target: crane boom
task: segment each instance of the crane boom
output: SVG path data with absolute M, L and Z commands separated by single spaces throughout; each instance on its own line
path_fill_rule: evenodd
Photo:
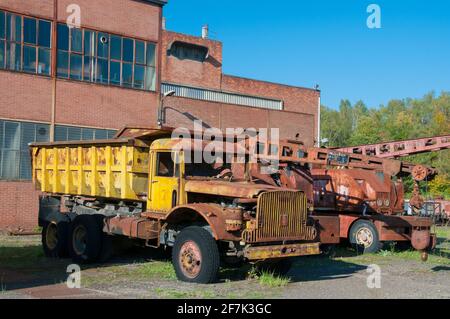
M 422 138 L 387 142 L 380 143 L 339 148 L 333 148 L 334 150 L 347 153 L 358 154 L 369 156 L 375 156 L 381 158 L 396 158 L 416 154 L 432 152 L 450 148 L 450 135 L 439 136 Z

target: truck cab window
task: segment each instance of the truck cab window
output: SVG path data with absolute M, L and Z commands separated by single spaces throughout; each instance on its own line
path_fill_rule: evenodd
M 172 158 L 172 153 L 168 152 L 159 152 L 161 153 L 157 153 L 156 166 L 156 172 L 157 176 L 164 177 L 173 177 L 174 175 L 174 162 Z

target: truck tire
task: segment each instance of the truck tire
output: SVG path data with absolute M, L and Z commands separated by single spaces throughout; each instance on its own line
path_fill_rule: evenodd
M 379 240 L 379 235 L 373 223 L 369 221 L 365 220 L 357 220 L 352 226 L 349 233 L 349 240 L 353 247 L 354 246 L 358 253 L 374 253 L 378 252 L 381 248 L 381 244 Z
M 102 230 L 95 216 L 89 215 L 80 215 L 75 218 L 71 225 L 69 248 L 70 255 L 73 261 L 77 263 L 89 263 L 97 261 L 101 250 L 102 238 Z
M 292 258 L 283 258 L 281 259 L 265 261 L 264 261 L 256 265 L 258 273 L 267 272 L 273 274 L 277 276 L 283 276 L 287 275 L 287 274 L 292 267 L 293 262 Z
M 172 261 L 178 279 L 186 282 L 201 283 L 205 284 L 214 282 L 217 278 L 220 265 L 220 257 L 218 247 L 216 242 L 209 232 L 203 228 L 198 226 L 191 226 L 185 228 L 177 235 L 172 252 Z
M 42 245 L 44 252 L 45 256 L 51 258 L 63 258 L 68 257 L 68 249 L 67 245 L 68 231 L 68 223 L 63 221 L 58 222 L 55 221 L 51 222 L 47 222 L 43 225 L 42 232 Z

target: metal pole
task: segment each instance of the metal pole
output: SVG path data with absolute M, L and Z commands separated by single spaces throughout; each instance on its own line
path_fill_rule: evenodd
M 316 146 L 318 147 L 322 146 L 320 145 L 321 143 L 321 100 L 320 91 L 318 90 L 319 95 L 318 100 L 318 114 L 317 125 L 318 129 L 317 136 L 317 141 Z

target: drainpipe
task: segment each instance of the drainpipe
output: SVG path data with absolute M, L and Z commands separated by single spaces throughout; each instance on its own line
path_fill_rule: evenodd
M 316 146 L 319 147 L 320 147 L 321 141 L 321 95 L 320 95 L 321 93 L 318 85 L 316 85 L 316 91 L 317 91 L 319 95 L 318 100 L 318 108 L 317 131 L 318 129 L 317 135 L 317 139 Z
M 57 37 L 57 23 L 58 5 L 58 1 L 54 0 L 54 9 L 52 31 L 52 41 L 51 46 L 52 44 L 51 59 L 51 67 L 52 89 L 52 97 L 51 114 L 50 137 L 50 142 L 54 142 L 55 123 L 56 119 L 56 76 L 57 72 L 56 71 L 57 65 L 56 61 L 57 57 L 57 51 L 56 47 Z

